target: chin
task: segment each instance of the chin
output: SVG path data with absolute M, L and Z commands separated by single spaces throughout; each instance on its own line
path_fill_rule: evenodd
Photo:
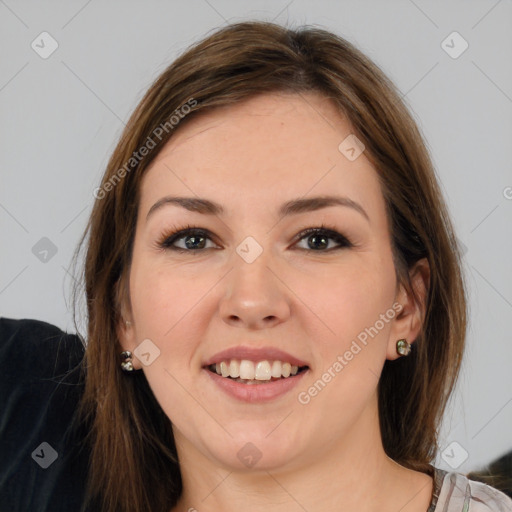
M 211 437 L 208 441 L 210 445 L 207 449 L 213 459 L 223 466 L 230 470 L 241 471 L 245 470 L 253 472 L 258 470 L 265 471 L 271 471 L 288 466 L 300 453 L 299 444 L 290 437 L 284 428 L 281 433 L 274 432 L 269 435 L 270 429 L 259 431 L 252 429 L 252 436 L 241 430 L 235 431 L 239 434 L 226 438 L 221 442 L 211 445 Z

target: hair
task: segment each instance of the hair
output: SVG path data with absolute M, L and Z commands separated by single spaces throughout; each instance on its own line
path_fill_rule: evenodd
M 270 93 L 319 93 L 332 100 L 340 113 L 350 121 L 353 132 L 365 145 L 365 154 L 377 171 L 385 203 L 397 280 L 416 298 L 408 271 L 422 258 L 427 258 L 430 270 L 423 325 L 409 357 L 385 362 L 378 386 L 379 414 L 383 447 L 388 456 L 403 466 L 432 475 L 431 463 L 437 451 L 437 436 L 442 416 L 459 374 L 466 331 L 467 304 L 461 254 L 429 154 L 419 130 L 394 84 L 387 78 L 381 69 L 346 39 L 312 25 L 293 29 L 268 22 L 245 22 L 228 25 L 191 46 L 156 79 L 133 112 L 108 163 L 87 227 L 74 255 L 87 243 L 82 277 L 88 317 L 84 368 L 86 383 L 79 411 L 89 426 L 90 458 L 88 490 L 89 500 L 98 500 L 97 510 L 164 511 L 175 505 L 183 488 L 170 421 L 155 398 L 142 371 L 126 376 L 119 367 L 121 347 L 116 331 L 123 301 L 129 301 L 127 278 L 130 268 L 141 184 L 146 169 L 176 131 L 192 119 L 215 108 L 233 105 L 255 96 Z M 141 157 L 138 151 L 152 140 L 152 148 Z
M 473 471 L 466 474 L 467 478 L 484 483 L 503 492 L 512 498 L 512 451 L 510 451 L 482 468 L 478 470 Z

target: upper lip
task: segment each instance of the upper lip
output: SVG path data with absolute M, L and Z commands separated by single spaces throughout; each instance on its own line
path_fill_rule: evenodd
M 228 360 L 232 359 L 245 360 L 249 360 L 255 362 L 266 360 L 271 361 L 277 360 L 290 363 L 293 365 L 301 367 L 303 366 L 307 366 L 307 363 L 300 359 L 282 350 L 272 347 L 262 347 L 260 348 L 244 346 L 236 346 L 216 353 L 204 362 L 204 366 L 208 366 Z

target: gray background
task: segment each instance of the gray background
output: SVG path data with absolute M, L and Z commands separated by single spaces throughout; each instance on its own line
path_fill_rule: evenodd
M 99 1 L 39 2 L 0 0 L 0 230 L 1 242 L 0 289 L 0 316 L 43 319 L 73 333 L 70 297 L 72 255 L 94 201 L 93 194 L 127 118 L 155 77 L 187 46 L 227 22 L 257 19 L 325 27 L 352 41 L 381 67 L 400 88 L 427 140 L 459 237 L 467 250 L 464 257 L 471 304 L 468 350 L 459 384 L 443 424 L 438 467 L 465 472 L 479 467 L 512 448 L 512 343 L 510 328 L 512 314 L 511 227 L 512 211 L 512 177 L 510 157 L 512 134 L 512 9 L 511 0 L 441 1 L 263 1 L 191 0 L 187 2 Z M 450 57 L 441 43 L 456 30 L 470 46 L 457 58 Z M 50 40 L 38 36 L 46 30 L 59 44 L 57 50 L 45 60 L 31 48 L 32 41 L 48 50 Z M 459 52 L 464 42 L 451 37 L 444 44 Z M 48 246 L 47 237 L 57 250 L 56 254 L 40 252 Z

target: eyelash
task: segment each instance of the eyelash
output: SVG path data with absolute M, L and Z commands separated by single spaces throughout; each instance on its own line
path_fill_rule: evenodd
M 169 250 L 181 253 L 196 253 L 205 251 L 212 248 L 200 249 L 185 249 L 172 246 L 175 242 L 188 236 L 196 236 L 205 237 L 213 241 L 211 232 L 206 229 L 200 228 L 196 226 L 187 225 L 186 227 L 181 229 L 175 228 L 173 231 L 165 233 L 157 242 L 157 247 L 162 250 Z M 295 242 L 296 243 L 309 236 L 314 235 L 324 235 L 326 238 L 334 240 L 339 246 L 332 248 L 323 250 L 305 249 L 301 248 L 300 250 L 322 253 L 329 253 L 335 250 L 354 247 L 354 244 L 346 237 L 338 232 L 332 227 L 322 223 L 319 227 L 305 229 L 296 235 Z

